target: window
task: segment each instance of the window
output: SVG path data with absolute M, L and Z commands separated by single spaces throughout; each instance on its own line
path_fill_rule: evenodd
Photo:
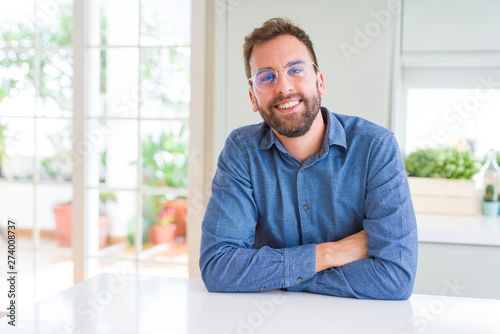
M 77 93 L 73 91 L 74 56 L 73 52 L 74 14 L 72 0 L 20 0 L 0 11 L 0 227 L 5 227 L 7 217 L 16 219 L 19 233 L 19 256 L 24 260 L 19 271 L 24 300 L 19 300 L 22 306 L 57 292 L 73 283 L 73 270 L 84 265 L 80 260 L 74 260 L 70 237 L 72 195 L 74 190 L 84 193 L 87 199 L 86 218 L 88 276 L 108 271 L 176 276 L 187 276 L 187 260 L 185 234 L 190 103 L 191 1 L 126 0 L 99 0 L 85 1 L 89 13 L 85 28 L 89 36 L 85 44 L 85 53 L 88 69 L 84 95 L 89 104 L 84 116 L 85 122 L 74 124 L 73 102 Z M 85 127 L 85 155 L 86 185 L 76 185 L 72 172 L 83 147 L 73 147 L 73 133 Z M 154 225 L 166 230 L 167 225 L 177 226 L 170 239 L 153 239 Z
M 70 202 L 72 198 L 71 167 L 73 100 L 72 77 L 73 72 L 72 27 L 73 5 L 71 1 L 63 0 L 57 2 L 23 0 L 14 2 L 3 8 L 0 15 L 0 227 L 5 227 L 7 218 L 17 219 L 19 270 L 19 284 L 24 288 L 19 300 L 21 306 L 45 297 L 58 290 L 70 286 L 73 281 L 73 261 L 71 249 L 63 246 L 57 241 L 53 209 L 55 204 Z M 60 277 L 59 282 L 54 282 L 53 277 Z M 5 287 L 4 282 L 0 282 L 0 288 Z M 2 250 L 5 244 L 1 239 Z
M 187 276 L 187 257 L 184 242 L 172 243 L 156 237 L 158 233 L 167 233 L 167 225 L 178 228 L 172 234 L 180 242 L 185 235 L 185 217 L 186 211 L 190 97 L 190 16 L 191 10 L 189 1 L 159 1 L 155 0 L 129 1 L 95 0 L 90 2 L 90 25 L 88 46 L 90 66 L 89 87 L 90 106 L 87 117 L 89 135 L 88 146 L 88 222 L 94 241 L 105 226 L 101 220 L 104 212 L 109 216 L 110 243 L 105 245 L 94 243 L 89 250 L 90 276 L 102 271 L 119 271 L 123 272 Z
M 498 134 L 497 126 L 500 122 L 500 71 L 484 69 L 416 69 L 404 69 L 403 76 L 402 95 L 398 125 L 399 142 L 404 143 L 402 150 L 408 154 L 418 149 L 451 146 L 472 150 L 478 158 L 484 157 L 490 148 L 500 151 L 500 138 Z

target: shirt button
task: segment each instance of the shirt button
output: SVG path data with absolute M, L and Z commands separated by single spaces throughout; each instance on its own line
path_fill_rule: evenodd
M 308 210 L 308 206 L 306 205 L 304 205 L 303 208 L 304 211 L 307 211 Z
M 304 169 L 301 169 L 300 172 L 304 172 Z
M 261 286 L 261 287 L 258 289 L 262 291 L 266 289 L 265 288 Z
M 302 279 L 300 276 L 299 279 L 298 277 L 296 281 L 300 283 L 302 280 Z

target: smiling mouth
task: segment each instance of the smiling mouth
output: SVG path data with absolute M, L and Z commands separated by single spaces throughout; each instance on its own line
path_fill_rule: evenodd
M 292 108 L 299 104 L 302 101 L 298 100 L 294 100 L 296 101 L 292 101 L 285 103 L 276 105 L 275 107 L 281 110 L 284 110 Z

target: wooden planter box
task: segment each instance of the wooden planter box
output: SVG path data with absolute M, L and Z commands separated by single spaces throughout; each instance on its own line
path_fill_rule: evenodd
M 455 180 L 438 178 L 408 177 L 409 184 L 414 208 L 416 213 L 448 214 L 463 215 L 476 215 L 476 194 L 474 182 L 470 180 Z

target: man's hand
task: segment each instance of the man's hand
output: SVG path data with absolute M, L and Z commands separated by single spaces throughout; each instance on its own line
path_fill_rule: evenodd
M 329 242 L 318 244 L 316 244 L 316 273 L 332 267 L 339 267 L 352 262 L 369 257 L 368 256 L 367 247 L 367 234 L 365 230 L 362 231 L 335 242 Z

